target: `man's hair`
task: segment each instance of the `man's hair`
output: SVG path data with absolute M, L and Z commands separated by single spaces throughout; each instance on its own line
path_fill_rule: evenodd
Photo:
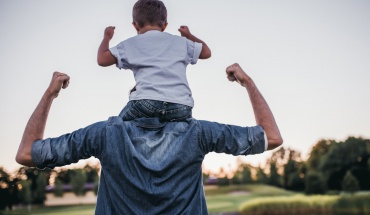
M 133 21 L 137 23 L 139 27 L 143 27 L 147 24 L 154 25 L 158 25 L 159 27 L 163 27 L 167 22 L 167 11 L 165 6 L 163 2 L 159 0 L 138 0 L 134 5 L 132 14 L 133 16 Z

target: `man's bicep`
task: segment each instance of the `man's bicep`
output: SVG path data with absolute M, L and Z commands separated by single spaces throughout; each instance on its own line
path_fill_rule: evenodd
M 211 152 L 231 154 L 234 155 L 241 155 L 256 154 L 261 153 L 265 151 L 265 137 L 263 128 L 260 126 L 247 127 L 243 127 L 232 125 L 228 125 L 205 121 L 201 121 L 202 133 L 201 137 L 202 143 L 205 153 Z
M 78 162 L 81 159 L 86 159 L 92 156 L 99 158 L 103 150 L 105 143 L 105 122 L 99 122 L 82 129 L 80 129 L 69 134 L 66 134 L 56 138 L 50 138 L 36 141 L 33 143 L 31 152 L 33 161 L 38 168 L 53 168 L 57 166 L 62 166 Z

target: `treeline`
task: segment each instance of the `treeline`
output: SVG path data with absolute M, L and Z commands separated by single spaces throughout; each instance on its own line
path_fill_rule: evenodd
M 244 163 L 240 163 L 236 171 L 232 177 L 223 176 L 217 180 L 217 184 L 223 186 L 233 184 L 243 184 L 256 183 L 267 184 L 295 191 L 305 192 L 307 194 L 313 194 L 338 193 L 342 191 L 351 192 L 362 190 L 370 190 L 370 140 L 361 138 L 350 137 L 344 141 L 338 142 L 334 140 L 319 140 L 313 147 L 307 160 L 303 161 L 300 152 L 287 148 L 282 147 L 274 151 L 270 159 L 268 159 L 264 167 L 254 167 Z M 204 174 L 205 184 L 209 181 L 209 175 Z
M 46 199 L 46 194 L 48 185 L 53 184 L 53 186 L 49 186 L 50 190 L 56 196 L 62 197 L 66 186 L 70 187 L 70 190 L 79 196 L 84 195 L 86 191 L 86 184 L 91 184 L 96 195 L 97 191 L 99 178 L 98 174 L 100 170 L 100 166 L 94 166 L 86 165 L 85 167 L 78 169 L 63 169 L 56 170 L 46 169 L 42 170 L 35 168 L 22 167 L 12 175 L 8 173 L 0 166 L 0 210 L 5 210 L 7 207 L 10 211 L 14 205 L 22 204 L 29 206 L 32 204 L 43 204 Z

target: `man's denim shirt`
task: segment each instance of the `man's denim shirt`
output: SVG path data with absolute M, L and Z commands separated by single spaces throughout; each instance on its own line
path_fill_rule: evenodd
M 100 160 L 102 166 L 95 214 L 103 215 L 144 214 L 188 214 L 193 215 L 208 214 L 206 204 L 202 182 L 202 161 L 207 153 L 212 152 L 240 155 L 257 154 L 265 151 L 265 135 L 262 126 L 246 127 L 235 126 L 191 119 L 181 122 L 161 122 L 156 118 L 143 118 L 132 121 L 124 121 L 119 117 L 111 117 L 107 121 L 99 122 L 60 137 L 35 141 L 32 146 L 32 160 L 38 168 L 52 168 L 69 164 L 94 156 Z

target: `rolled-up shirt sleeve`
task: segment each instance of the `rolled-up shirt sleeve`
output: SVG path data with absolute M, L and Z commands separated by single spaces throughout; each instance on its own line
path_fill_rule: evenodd
M 190 64 L 196 64 L 202 50 L 202 43 L 194 42 L 187 39 L 187 50 L 188 60 Z
M 269 149 L 268 148 L 268 141 L 266 133 L 264 132 L 265 146 L 265 150 Z
M 121 42 L 116 46 L 109 49 L 109 50 L 113 56 L 117 59 L 117 63 L 116 66 L 120 69 L 131 69 L 131 67 L 129 63 L 128 62 L 127 56 L 126 52 L 127 52 L 124 42 Z
M 223 153 L 235 155 L 243 155 L 256 154 L 263 153 L 267 148 L 267 141 L 264 129 L 260 126 L 243 127 L 239 126 L 221 124 L 213 122 L 201 121 L 201 133 L 200 138 L 204 153 L 206 154 L 210 152 Z
M 31 150 L 32 159 L 34 163 L 37 167 L 42 169 L 47 167 L 49 168 L 53 168 L 58 166 L 62 166 L 78 162 L 81 159 L 86 159 L 92 156 L 99 158 L 104 148 L 105 143 L 105 139 L 106 127 L 107 122 L 98 122 L 87 127 L 80 129 L 68 134 L 63 135 L 59 137 L 53 138 L 49 138 L 42 140 L 38 140 L 33 143 Z

